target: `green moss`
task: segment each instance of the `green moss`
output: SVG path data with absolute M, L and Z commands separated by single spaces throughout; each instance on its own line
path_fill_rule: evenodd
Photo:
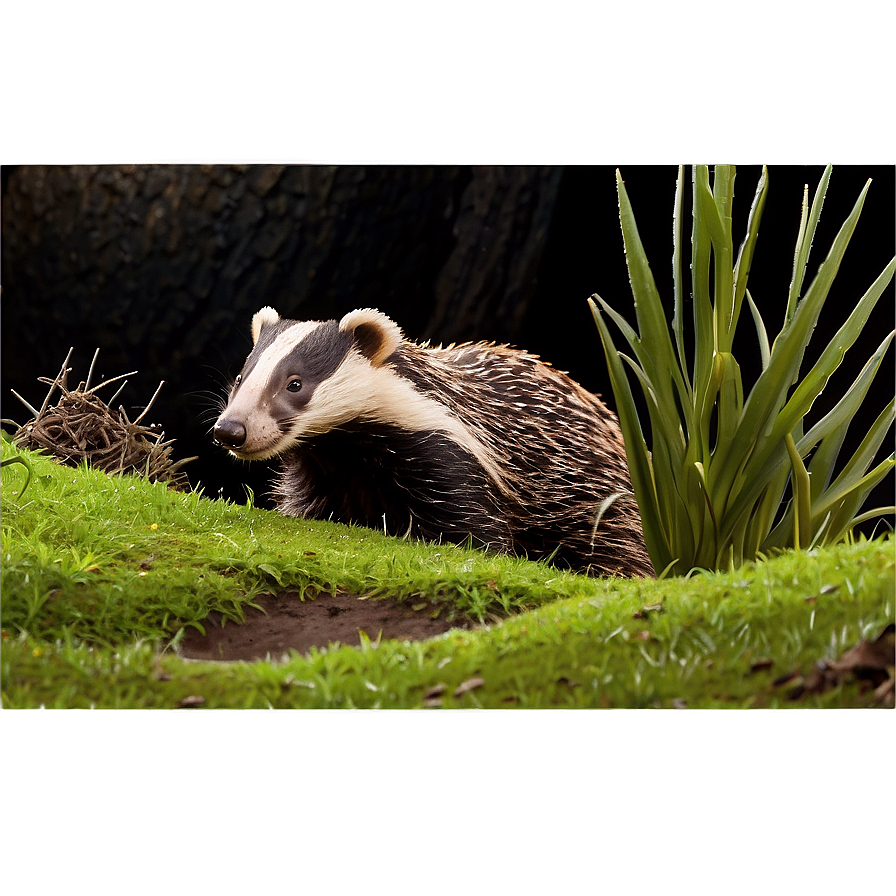
M 187 698 L 200 697 L 203 707 L 420 707 L 427 701 L 447 707 L 864 706 L 872 699 L 852 682 L 792 704 L 779 676 L 808 673 L 819 659 L 833 659 L 863 637 L 874 637 L 894 616 L 894 542 L 888 538 L 783 554 L 736 570 L 667 580 L 588 579 L 529 562 L 457 547 L 404 542 L 366 529 L 287 519 L 271 512 L 178 493 L 133 477 L 111 477 L 93 470 L 64 468 L 39 455 L 27 454 L 35 475 L 25 494 L 17 498 L 25 470 L 19 464 L 3 467 L 2 696 L 5 707 L 176 707 Z M 213 609 L 237 621 L 258 594 L 283 587 L 328 593 L 340 588 L 359 595 L 391 596 L 487 623 L 472 631 L 455 630 L 426 642 L 365 642 L 360 649 L 338 645 L 280 663 L 204 663 L 182 660 L 167 643 L 185 626 L 199 626 Z M 484 683 L 454 696 L 460 684 L 479 678 Z

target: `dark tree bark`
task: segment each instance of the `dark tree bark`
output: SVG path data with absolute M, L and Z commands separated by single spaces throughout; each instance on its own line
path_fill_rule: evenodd
M 537 285 L 537 275 L 562 175 L 562 168 L 524 169 L 508 167 L 482 167 L 474 169 L 472 179 L 464 191 L 454 229 L 455 247 L 439 274 L 434 288 L 434 304 L 426 328 L 426 335 L 446 339 L 477 339 L 492 331 L 492 338 L 511 340 L 516 338 Z
M 168 383 L 156 408 L 169 434 L 188 441 L 183 450 L 202 455 L 208 439 L 191 393 L 218 388 L 218 381 L 239 368 L 248 349 L 250 315 L 267 303 L 285 316 L 311 319 L 337 317 L 356 307 L 377 307 L 392 316 L 412 338 L 513 340 L 535 288 L 535 278 L 560 180 L 559 168 L 439 166 L 262 166 L 131 165 L 127 166 L 25 166 L 4 170 L 2 216 L 4 386 L 34 396 L 37 376 L 53 376 L 70 345 L 75 345 L 74 363 L 86 365 L 98 345 L 102 372 L 113 375 L 137 368 L 140 372 L 123 397 L 132 401 L 150 395 L 161 378 Z

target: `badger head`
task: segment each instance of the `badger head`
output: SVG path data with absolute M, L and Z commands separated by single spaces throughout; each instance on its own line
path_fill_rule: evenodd
M 389 415 L 388 406 L 404 406 L 409 398 L 396 393 L 413 389 L 408 382 L 400 379 L 385 363 L 403 340 L 401 329 L 385 315 L 371 308 L 352 311 L 339 321 L 298 321 L 281 319 L 272 307 L 264 307 L 253 316 L 251 328 L 254 346 L 231 389 L 226 407 L 213 429 L 214 439 L 239 458 L 254 460 L 269 459 L 306 440 L 357 419 L 381 419 Z

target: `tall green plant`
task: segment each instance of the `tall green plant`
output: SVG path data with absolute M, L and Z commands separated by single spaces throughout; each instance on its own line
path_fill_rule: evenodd
M 870 491 L 894 468 L 893 454 L 869 470 L 894 420 L 894 401 L 884 408 L 850 460 L 834 475 L 847 427 L 859 409 L 895 333 L 889 332 L 850 387 L 806 433 L 803 419 L 863 329 L 875 305 L 893 277 L 896 259 L 890 261 L 810 368 L 803 370 L 806 348 L 858 220 L 870 181 L 866 184 L 811 284 L 803 290 L 808 259 L 831 173 L 830 165 L 824 172 L 810 209 L 806 187 L 794 256 L 793 273 L 780 331 L 773 340 L 747 285 L 768 187 L 768 171 L 763 168 L 749 215 L 746 236 L 735 259 L 731 237 L 735 166 L 715 166 L 711 182 L 707 165 L 694 168 L 690 276 L 693 317 L 692 357 L 685 350 L 682 212 L 684 169 L 679 167 L 673 214 L 673 314 L 670 326 L 643 248 L 621 174 L 616 172 L 621 224 L 638 330 L 596 294 L 588 300 L 603 343 L 648 549 L 655 568 L 680 575 L 696 567 L 714 569 L 740 564 L 776 548 L 840 541 L 864 520 L 895 512 L 892 506 L 861 512 Z M 745 299 L 754 323 L 762 360 L 762 372 L 747 393 L 731 347 Z M 632 393 L 632 376 L 644 395 L 652 440 L 649 448 Z M 617 351 L 603 314 L 617 325 L 633 354 Z M 789 484 L 791 500 L 783 506 Z

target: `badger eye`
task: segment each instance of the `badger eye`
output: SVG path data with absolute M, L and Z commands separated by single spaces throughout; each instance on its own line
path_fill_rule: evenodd
M 296 393 L 300 391 L 302 387 L 302 382 L 297 378 L 293 378 L 295 379 L 290 380 L 286 387 L 287 391 L 292 393 Z
M 242 378 L 241 374 L 238 374 L 235 379 L 234 381 L 234 385 L 239 385 L 241 382 Z

